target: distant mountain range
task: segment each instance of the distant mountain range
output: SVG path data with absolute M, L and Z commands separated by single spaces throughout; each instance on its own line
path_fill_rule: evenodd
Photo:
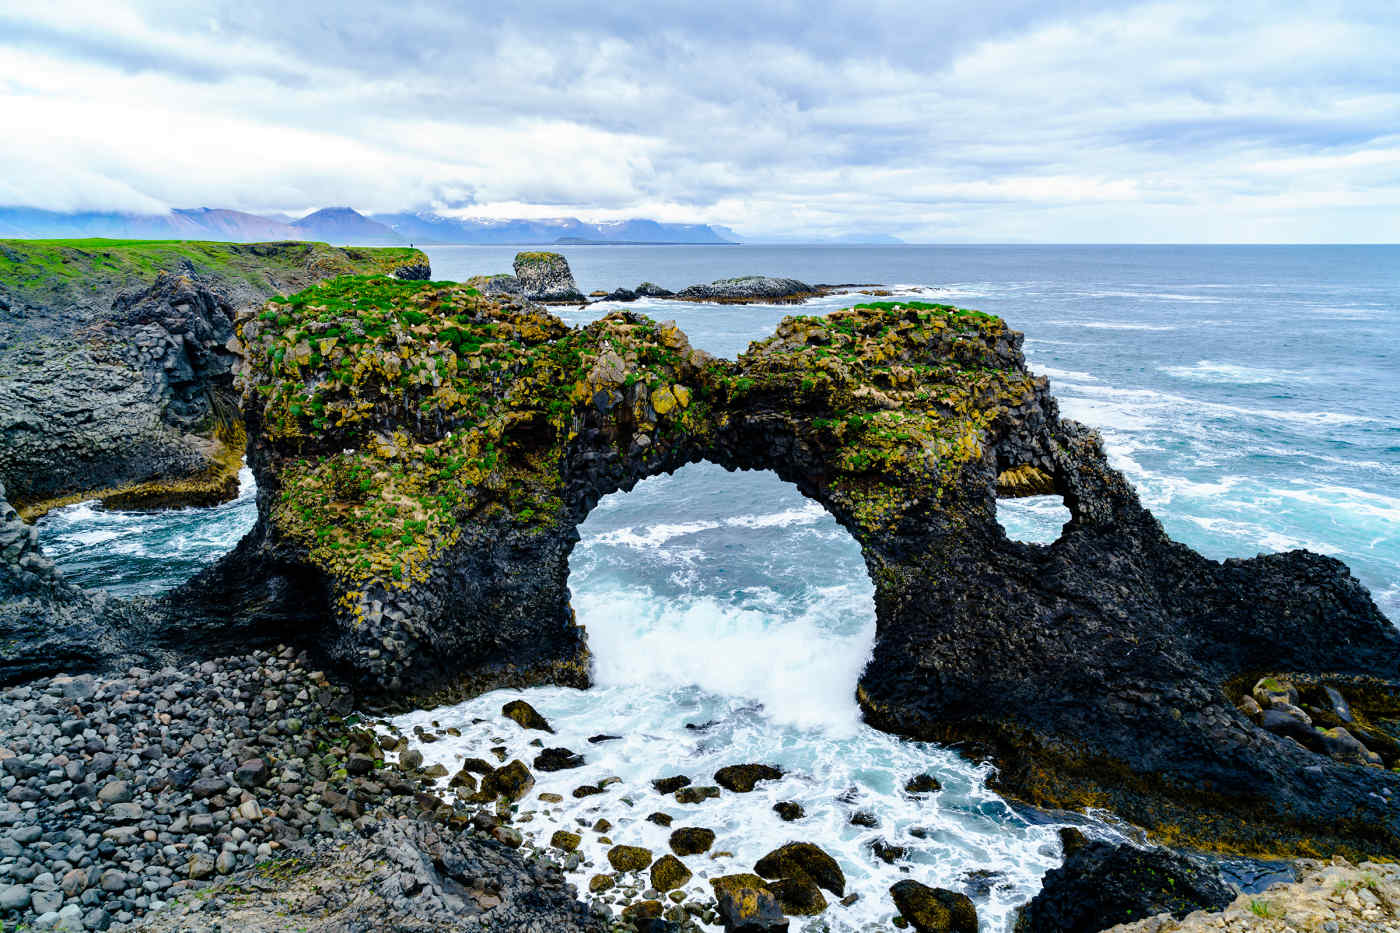
M 339 245 L 464 244 L 538 245 L 559 243 L 731 244 L 739 241 L 726 227 L 722 233 L 709 225 L 663 223 L 645 219 L 591 223 L 572 218 L 533 220 L 454 219 L 427 212 L 364 215 L 346 206 L 321 209 L 298 219 L 281 216 L 265 216 L 225 209 L 176 209 L 164 214 L 105 212 L 62 213 L 21 207 L 0 207 L 0 238 L 65 238 L 194 239 L 243 242 L 285 240 L 316 240 Z

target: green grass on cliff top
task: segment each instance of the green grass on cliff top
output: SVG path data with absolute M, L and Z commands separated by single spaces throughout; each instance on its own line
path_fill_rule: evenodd
M 187 264 L 203 277 L 230 285 L 245 284 L 267 295 L 279 291 L 269 277 L 284 277 L 303 272 L 318 277 L 347 273 L 384 274 L 401 265 L 428 261 L 421 251 L 404 247 L 372 248 L 336 247 L 314 242 L 236 243 L 203 241 L 84 238 L 43 240 L 0 239 L 0 287 L 10 298 L 43 307 L 58 301 L 90 298 L 138 284 L 147 284 L 160 272 L 178 272 Z

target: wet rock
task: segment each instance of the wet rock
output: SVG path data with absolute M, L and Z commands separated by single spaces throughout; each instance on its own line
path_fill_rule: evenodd
M 879 819 L 873 811 L 865 810 L 857 812 L 850 817 L 849 822 L 851 825 L 860 826 L 866 828 L 876 828 L 879 824 Z
M 778 814 L 782 820 L 789 822 L 803 818 L 805 815 L 805 809 L 798 803 L 791 801 L 783 801 L 774 805 L 772 808 Z
M 650 876 L 652 885 L 657 891 L 666 892 L 680 888 L 690 880 L 692 874 L 682 861 L 673 855 L 667 854 L 656 860 L 651 866 Z
M 575 788 L 572 792 L 572 796 L 577 799 L 581 799 L 590 796 L 598 795 L 604 793 L 604 788 L 594 785 L 583 785 Z
M 600 744 L 621 739 L 622 737 L 617 735 L 603 734 L 598 734 L 588 738 L 587 741 L 592 744 Z
M 715 840 L 715 833 L 711 830 L 704 828 L 694 828 L 688 827 L 675 830 L 669 837 L 669 846 L 676 855 L 687 856 L 702 853 L 709 850 Z
M 813 916 L 826 910 L 828 904 L 819 887 L 812 879 L 804 874 L 796 874 L 770 882 L 769 886 L 785 914 L 791 916 Z
M 877 838 L 869 842 L 868 846 L 872 854 L 878 859 L 888 864 L 893 864 L 897 861 L 906 857 L 908 853 L 908 849 L 881 838 Z
M 421 751 L 410 748 L 401 752 L 399 756 L 399 764 L 402 769 L 408 771 L 413 771 L 421 768 L 424 760 Z M 486 773 L 492 770 L 490 766 L 481 761 L 484 768 L 482 773 Z M 464 763 L 464 771 L 467 767 Z M 475 759 L 477 762 L 481 759 Z
M 650 850 L 645 848 L 627 845 L 616 845 L 608 851 L 607 856 L 609 863 L 617 872 L 635 872 L 645 870 L 652 862 L 652 854 Z
M 502 714 L 527 730 L 539 730 L 551 733 L 554 731 L 545 718 L 540 714 L 528 703 L 522 700 L 514 700 L 503 705 Z
M 651 282 L 647 281 L 639 284 L 633 291 L 637 297 L 670 298 L 675 293 Z
M 681 788 L 675 792 L 675 798 L 679 804 L 698 804 L 707 799 L 718 798 L 720 794 L 719 788 L 712 786 L 689 786 Z
M 518 802 L 535 784 L 533 776 L 523 763 L 513 759 L 510 763 L 483 777 L 479 793 L 492 799 L 503 797 L 511 802 Z
M 591 877 L 588 886 L 591 893 L 600 893 L 611 889 L 616 883 L 614 876 L 603 874 L 599 874 Z
M 622 920 L 635 924 L 647 921 L 652 921 L 661 917 L 665 906 L 658 900 L 643 900 L 624 907 L 621 913 Z
M 761 877 L 773 879 L 808 876 L 819 886 L 839 897 L 844 894 L 845 880 L 844 875 L 836 861 L 814 844 L 794 841 L 768 853 L 755 864 L 755 870 Z
M 707 285 L 691 285 L 675 295 L 680 300 L 692 301 L 741 304 L 746 303 L 796 303 L 821 294 L 819 289 L 794 279 L 753 275 L 718 280 Z
M 711 884 L 715 893 L 718 915 L 726 933 L 780 933 L 789 929 L 789 923 L 771 889 L 763 879 L 751 874 L 734 874 L 711 879 Z
M 974 905 L 966 895 L 938 888 L 932 888 L 911 880 L 904 880 L 892 885 L 890 892 L 900 916 L 909 922 L 917 933 L 978 933 L 978 920 Z
M 680 789 L 688 786 L 692 783 L 689 777 L 681 775 L 657 779 L 651 782 L 653 787 L 657 793 L 665 795 L 671 794 Z
M 646 817 L 646 820 L 660 826 L 665 827 L 671 826 L 673 819 L 670 815 L 659 812 L 653 812 Z
M 923 773 L 912 778 L 905 783 L 905 792 L 914 795 L 922 795 L 936 792 L 942 789 L 941 782 L 931 774 Z
M 534 768 L 539 771 L 551 772 L 582 767 L 586 763 L 583 757 L 566 748 L 545 748 L 534 760 Z
M 1235 898 L 1235 892 L 1221 878 L 1218 871 L 1187 856 L 1164 849 L 1141 849 L 1128 845 L 1089 840 L 1067 854 L 1063 865 L 1046 873 L 1041 891 L 1022 909 L 1016 930 L 1022 933 L 1096 933 L 1112 925 L 1165 913 L 1180 918 L 1195 910 L 1219 910 Z
M 724 767 L 715 772 L 714 779 L 718 785 L 733 792 L 742 793 L 752 792 L 758 782 L 780 780 L 785 773 L 780 769 L 762 764 L 742 764 Z
M 559 849 L 566 852 L 572 852 L 576 851 L 581 842 L 581 838 L 578 834 L 560 830 L 553 833 L 550 842 L 551 847 Z

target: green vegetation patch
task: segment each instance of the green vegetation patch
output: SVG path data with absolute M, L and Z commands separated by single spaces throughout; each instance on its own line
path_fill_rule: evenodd
M 513 516 L 522 531 L 551 522 L 562 509 L 562 459 L 585 411 L 603 394 L 638 431 L 677 432 L 705 429 L 705 401 L 682 381 L 690 349 L 679 331 L 637 316 L 617 313 L 576 331 L 544 311 L 515 309 L 462 284 L 403 282 L 387 277 L 345 276 L 270 302 L 240 328 L 251 370 L 245 403 L 264 437 L 283 458 L 275 524 L 305 545 L 313 560 L 341 583 L 341 609 L 361 613 L 363 592 L 372 584 L 402 588 L 427 578 L 432 558 L 459 538 L 464 517 Z
M 403 265 L 428 262 L 422 251 L 408 248 L 340 248 L 312 242 L 241 243 L 165 240 L 90 239 L 0 240 L 0 287 L 12 300 L 43 307 L 69 302 L 82 302 L 137 283 L 149 284 L 159 272 L 176 273 L 188 267 L 213 284 L 246 285 L 265 294 L 277 293 L 279 280 L 306 275 L 306 280 L 349 273 L 385 274 Z

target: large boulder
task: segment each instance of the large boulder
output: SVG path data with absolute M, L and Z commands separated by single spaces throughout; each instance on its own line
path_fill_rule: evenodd
M 580 303 L 586 300 L 579 290 L 565 258 L 561 254 L 550 252 L 521 252 L 516 255 L 514 262 L 515 277 L 519 281 L 522 296 L 529 300 L 550 303 Z
M 733 792 L 742 793 L 752 792 L 759 782 L 780 780 L 785 774 L 780 768 L 762 764 L 742 764 L 723 767 L 714 773 L 714 779 L 717 785 Z
M 835 859 L 812 843 L 794 841 L 772 851 L 755 863 L 755 870 L 760 876 L 770 879 L 809 878 L 819 886 L 840 897 L 844 894 L 845 876 Z
M 1196 910 L 1221 910 L 1237 895 L 1214 868 L 1183 854 L 1160 848 L 1145 849 L 1130 845 L 1086 840 L 1071 830 L 1064 864 L 1046 874 L 1041 891 L 1020 911 L 1015 933 L 1095 933 L 1114 925 L 1166 913 L 1178 918 Z
M 906 879 L 896 883 L 889 889 L 899 914 L 919 933 L 978 933 L 977 912 L 971 900 L 964 894 L 939 888 L 932 888 L 915 881 Z
M 775 896 L 766 882 L 752 874 L 735 874 L 713 878 L 710 882 L 715 894 L 719 917 L 726 933 L 785 933 L 790 926 Z

